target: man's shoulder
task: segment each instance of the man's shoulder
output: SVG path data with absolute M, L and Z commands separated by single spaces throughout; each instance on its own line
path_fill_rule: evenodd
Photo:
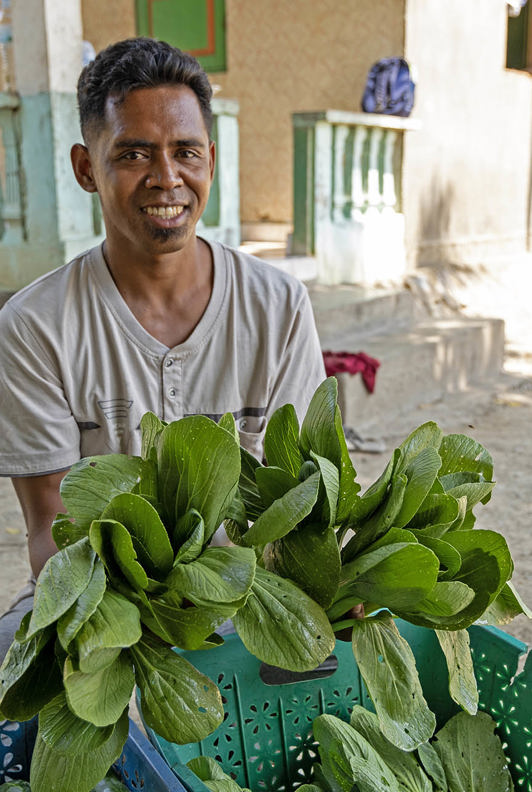
M 258 295 L 270 295 L 275 298 L 282 294 L 285 300 L 288 296 L 297 301 L 308 292 L 305 286 L 299 279 L 266 260 L 262 259 L 243 250 L 231 247 L 221 243 L 215 243 L 220 255 L 229 262 L 234 274 L 235 283 L 242 288 L 253 290 Z
M 64 310 L 68 302 L 80 298 L 86 279 L 88 267 L 98 251 L 98 247 L 84 252 L 67 263 L 49 271 L 16 292 L 5 304 L 0 313 L 0 317 L 6 322 L 8 317 L 21 317 L 30 320 L 33 315 L 51 318 L 55 315 L 59 316 Z

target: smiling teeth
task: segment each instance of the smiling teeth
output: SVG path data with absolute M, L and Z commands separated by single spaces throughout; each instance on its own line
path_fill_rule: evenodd
M 151 216 L 158 216 L 164 218 L 170 218 L 175 217 L 181 214 L 184 210 L 184 206 L 175 206 L 157 207 L 147 206 L 144 211 Z

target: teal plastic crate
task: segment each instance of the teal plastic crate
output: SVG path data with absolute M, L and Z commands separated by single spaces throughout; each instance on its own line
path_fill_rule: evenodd
M 186 792 L 185 787 L 134 722 L 130 720 L 128 738 L 121 755 L 113 766 L 118 776 L 127 789 L 138 792 Z M 37 718 L 24 723 L 0 720 L 0 784 L 12 780 L 28 780 L 30 763 L 37 730 Z
M 318 755 L 312 732 L 312 721 L 321 713 L 333 714 L 346 720 L 354 704 L 372 707 L 355 663 L 350 644 L 338 641 L 334 653 L 323 673 L 328 676 L 311 680 L 286 672 L 284 683 L 268 684 L 278 671 L 270 669 L 247 652 L 236 635 L 229 635 L 223 647 L 212 650 L 181 653 L 218 684 L 224 702 L 225 718 L 216 731 L 202 742 L 179 746 L 168 742 L 148 728 L 150 739 L 189 792 L 208 792 L 207 788 L 184 764 L 193 758 L 204 754 L 216 759 L 239 784 L 257 792 L 287 792 L 310 780 L 311 767 Z M 523 669 L 518 669 L 527 651 L 526 645 L 495 628 L 474 626 L 469 630 L 473 658 L 479 691 L 480 708 L 490 713 L 496 722 L 517 788 L 527 792 L 532 792 L 532 663 L 528 657 Z M 399 629 L 413 649 L 424 693 L 430 707 L 436 713 L 439 727 L 458 709 L 448 694 L 448 676 L 443 654 L 433 631 L 398 620 Z

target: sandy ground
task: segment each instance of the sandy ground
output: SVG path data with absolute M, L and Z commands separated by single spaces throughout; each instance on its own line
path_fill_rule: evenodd
M 389 426 L 382 426 L 381 439 L 385 441 L 386 450 L 379 454 L 355 453 L 353 457 L 359 480 L 364 489 L 382 472 L 395 446 L 403 440 L 412 429 L 427 420 L 435 420 L 445 432 L 461 432 L 474 437 L 486 447 L 494 459 L 496 486 L 491 501 L 477 510 L 477 527 L 497 530 L 506 537 L 515 562 L 514 584 L 525 601 L 532 607 L 532 432 L 532 311 L 529 307 L 532 281 L 532 258 L 526 258 L 485 274 L 482 279 L 473 281 L 464 276 L 449 283 L 448 278 L 439 292 L 460 303 L 461 309 L 472 314 L 500 316 L 506 320 L 508 353 L 504 371 L 496 382 L 465 393 L 455 394 L 441 402 L 422 404 Z M 0 609 L 5 609 L 14 593 L 24 584 L 29 574 L 23 519 L 11 482 L 0 478 Z M 532 646 L 532 621 L 519 617 L 504 629 Z

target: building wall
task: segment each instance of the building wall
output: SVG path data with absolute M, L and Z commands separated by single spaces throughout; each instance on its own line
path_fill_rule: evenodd
M 217 97 L 239 100 L 241 217 L 243 222 L 273 221 L 290 223 L 292 219 L 292 131 L 291 116 L 293 112 L 331 108 L 358 110 L 366 74 L 369 67 L 377 58 L 402 53 L 404 45 L 404 0 L 323 0 L 317 4 L 302 0 L 226 0 L 227 72 L 210 74 L 211 81 L 218 87 Z M 82 0 L 84 36 L 92 42 L 97 51 L 112 41 L 135 33 L 135 0 Z
M 404 45 L 403 0 L 323 0 L 317 4 L 302 0 L 226 0 L 228 73 L 212 75 L 212 80 L 222 88 L 219 95 L 238 99 L 240 104 L 241 166 L 241 212 L 243 222 L 271 221 L 292 222 L 292 113 L 330 108 L 358 110 L 368 67 L 380 57 L 401 53 Z
M 84 39 L 90 41 L 97 52 L 114 42 L 137 35 L 136 25 L 135 0 L 81 0 L 81 4 Z
M 523 250 L 526 244 L 529 204 L 532 102 L 532 78 L 529 73 L 506 70 L 506 5 L 499 0 L 411 0 L 407 0 L 406 55 L 417 72 L 415 116 L 421 120 L 421 130 L 406 134 L 404 161 L 404 206 L 409 261 L 412 265 L 445 262 L 473 265 Z
M 292 221 L 292 113 L 329 108 L 358 110 L 368 66 L 381 57 L 405 53 L 414 68 L 417 85 L 414 116 L 421 121 L 421 129 L 405 135 L 403 170 L 403 208 L 405 216 L 408 260 L 411 266 L 447 261 L 474 263 L 524 249 L 529 228 L 532 78 L 528 73 L 505 70 L 506 40 L 506 4 L 500 0 L 361 0 L 323 0 L 318 5 L 304 0 L 226 0 L 227 72 L 210 74 L 219 97 L 239 100 L 241 216 L 243 223 Z M 113 41 L 136 33 L 135 0 L 82 0 L 84 34 L 98 50 Z
M 70 163 L 69 150 L 73 142 L 80 139 L 76 94 L 76 84 L 81 64 L 82 19 L 79 3 L 59 0 L 19 0 L 11 5 L 13 78 L 9 85 L 16 85 L 17 95 L 2 94 L 2 140 L 9 165 L 9 183 L 7 212 L 2 211 L 0 234 L 0 290 L 13 291 L 71 258 L 97 241 L 92 222 L 92 196 L 81 191 L 74 177 Z

